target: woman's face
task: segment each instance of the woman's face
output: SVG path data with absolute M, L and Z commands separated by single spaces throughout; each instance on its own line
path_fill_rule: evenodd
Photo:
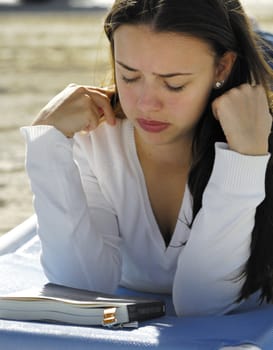
M 201 115 L 205 108 L 210 94 L 216 80 L 216 57 L 208 44 L 197 38 L 180 34 L 164 32 L 154 32 L 148 26 L 122 25 L 114 32 L 114 49 L 116 80 L 117 87 L 122 108 L 126 116 L 134 125 L 139 138 L 148 144 L 167 144 L 181 141 L 187 138 L 192 139 L 194 129 Z

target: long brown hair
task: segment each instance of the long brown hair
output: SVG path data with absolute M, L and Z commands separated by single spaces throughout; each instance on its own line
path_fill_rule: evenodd
M 201 206 L 203 193 L 211 174 L 215 156 L 214 145 L 217 141 L 226 141 L 223 131 L 213 115 L 211 108 L 211 102 L 218 96 L 230 89 L 244 83 L 251 83 L 262 84 L 267 91 L 269 104 L 272 108 L 272 97 L 270 89 L 273 79 L 273 72 L 265 60 L 261 47 L 261 42 L 253 31 L 247 16 L 238 0 L 116 0 L 106 18 L 104 28 L 111 45 L 112 56 L 114 53 L 114 42 L 113 35 L 116 29 L 123 24 L 134 25 L 144 24 L 149 26 L 156 32 L 171 32 L 187 34 L 200 38 L 209 44 L 213 49 L 216 55 L 220 58 L 227 51 L 237 52 L 237 57 L 232 72 L 221 90 L 212 90 L 206 109 L 197 126 L 192 146 L 193 161 L 189 176 L 188 183 L 193 199 L 193 221 L 188 225 L 191 226 Z M 245 281 L 238 299 L 239 300 L 249 297 L 253 293 L 260 290 L 262 299 L 273 302 L 273 216 L 272 212 L 273 202 L 273 161 L 271 156 L 268 164 L 265 183 L 266 197 L 256 210 L 255 225 L 252 234 L 251 250 L 249 259 L 240 277 L 245 277 Z M 269 140 L 269 152 L 273 153 L 273 137 L 271 132 Z

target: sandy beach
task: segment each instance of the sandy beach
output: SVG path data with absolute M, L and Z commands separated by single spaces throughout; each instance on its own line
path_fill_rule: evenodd
M 10 13 L 0 14 L 0 103 L 1 107 L 0 132 L 0 234 L 5 233 L 28 217 L 33 213 L 32 200 L 28 179 L 24 168 L 25 148 L 24 141 L 19 131 L 20 126 L 29 125 L 41 107 L 47 103 L 49 99 L 71 82 L 88 85 L 95 85 L 103 83 L 105 73 L 108 69 L 108 52 L 102 30 L 102 20 L 104 13 L 95 13 L 91 12 L 86 14 L 82 13 L 48 13 L 41 16 L 34 13 Z
M 32 197 L 27 176 L 24 167 L 25 148 L 23 139 L 18 129 L 24 125 L 29 125 L 41 107 L 53 96 L 71 82 L 90 85 L 103 84 L 105 75 L 109 68 L 108 53 L 102 29 L 102 23 L 105 12 L 60 13 L 46 13 L 42 15 L 35 13 L 0 12 L 0 103 L 1 107 L 0 132 L 0 234 L 5 233 L 28 217 L 33 214 Z M 271 19 L 267 16 L 265 20 L 259 18 L 262 28 L 273 32 L 273 13 Z

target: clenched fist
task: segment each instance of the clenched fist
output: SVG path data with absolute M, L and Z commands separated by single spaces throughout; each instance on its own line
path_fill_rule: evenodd
M 246 83 L 228 91 L 213 101 L 212 105 L 212 109 L 216 119 L 218 119 L 224 132 L 230 149 L 245 155 L 264 155 L 268 153 L 268 138 L 271 131 L 272 121 L 272 117 L 269 111 L 269 107 L 265 91 L 261 85 L 253 86 Z

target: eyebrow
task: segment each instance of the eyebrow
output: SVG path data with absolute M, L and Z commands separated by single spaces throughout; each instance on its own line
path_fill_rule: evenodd
M 193 73 L 192 73 L 175 72 L 171 73 L 161 74 L 153 73 L 153 74 L 163 78 L 169 78 L 177 76 L 193 75 Z M 116 60 L 117 63 L 124 68 L 129 71 L 134 72 L 138 72 L 138 70 L 129 66 L 125 64 L 120 61 Z

